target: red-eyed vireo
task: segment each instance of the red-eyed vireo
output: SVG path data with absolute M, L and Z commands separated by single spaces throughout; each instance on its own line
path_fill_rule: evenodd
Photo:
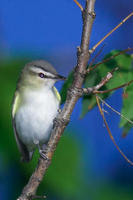
M 39 151 L 42 156 L 45 157 L 44 153 L 44 149 L 49 139 L 50 135 L 53 125 L 53 121 L 58 113 L 60 102 L 60 95 L 57 90 L 54 86 L 55 82 L 59 80 L 65 80 L 65 77 L 58 74 L 51 64 L 43 60 L 38 60 L 30 63 L 26 64 L 22 71 L 18 82 L 17 87 L 14 98 L 12 110 L 12 115 L 14 131 L 15 136 L 18 147 L 22 155 L 22 160 L 27 162 L 31 160 L 33 154 L 36 147 L 39 148 Z

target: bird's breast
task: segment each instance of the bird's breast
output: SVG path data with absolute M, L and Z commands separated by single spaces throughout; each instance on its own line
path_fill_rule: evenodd
M 40 143 L 45 143 L 47 142 L 50 135 L 51 130 L 53 126 L 53 121 L 54 119 L 57 115 L 59 107 L 59 102 L 55 95 L 52 91 L 48 91 L 34 92 L 35 91 L 28 93 L 27 97 L 25 94 L 25 100 L 23 105 L 19 108 L 17 113 L 15 117 L 16 124 L 16 128 L 20 138 L 23 142 L 25 144 L 28 146 Z

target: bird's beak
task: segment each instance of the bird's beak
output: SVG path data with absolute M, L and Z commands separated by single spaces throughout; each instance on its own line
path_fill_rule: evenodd
M 61 75 L 57 75 L 56 78 L 59 80 L 66 80 L 67 78 Z

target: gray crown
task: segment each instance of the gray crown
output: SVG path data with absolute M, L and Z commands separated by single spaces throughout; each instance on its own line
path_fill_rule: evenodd
M 48 62 L 44 60 L 35 60 L 37 61 L 33 61 L 25 65 L 25 69 L 27 69 L 32 66 L 32 67 L 36 67 L 41 69 L 47 72 L 49 72 L 53 74 L 57 75 L 57 73 L 54 67 Z

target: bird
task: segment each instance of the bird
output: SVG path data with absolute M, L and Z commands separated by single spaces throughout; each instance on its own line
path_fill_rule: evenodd
M 45 159 L 45 151 L 48 141 L 50 137 L 52 128 L 53 128 L 54 120 L 58 114 L 60 106 L 61 99 L 60 95 L 58 91 L 54 85 L 56 81 L 63 80 L 67 79 L 63 76 L 59 75 L 53 66 L 48 62 L 44 60 L 36 60 L 26 64 L 22 70 L 19 77 L 17 84 L 16 90 L 14 95 L 12 107 L 12 121 L 14 132 L 15 137 L 17 145 L 22 157 L 21 156 L 22 161 L 27 162 L 31 161 L 34 152 L 37 147 L 40 154 Z

